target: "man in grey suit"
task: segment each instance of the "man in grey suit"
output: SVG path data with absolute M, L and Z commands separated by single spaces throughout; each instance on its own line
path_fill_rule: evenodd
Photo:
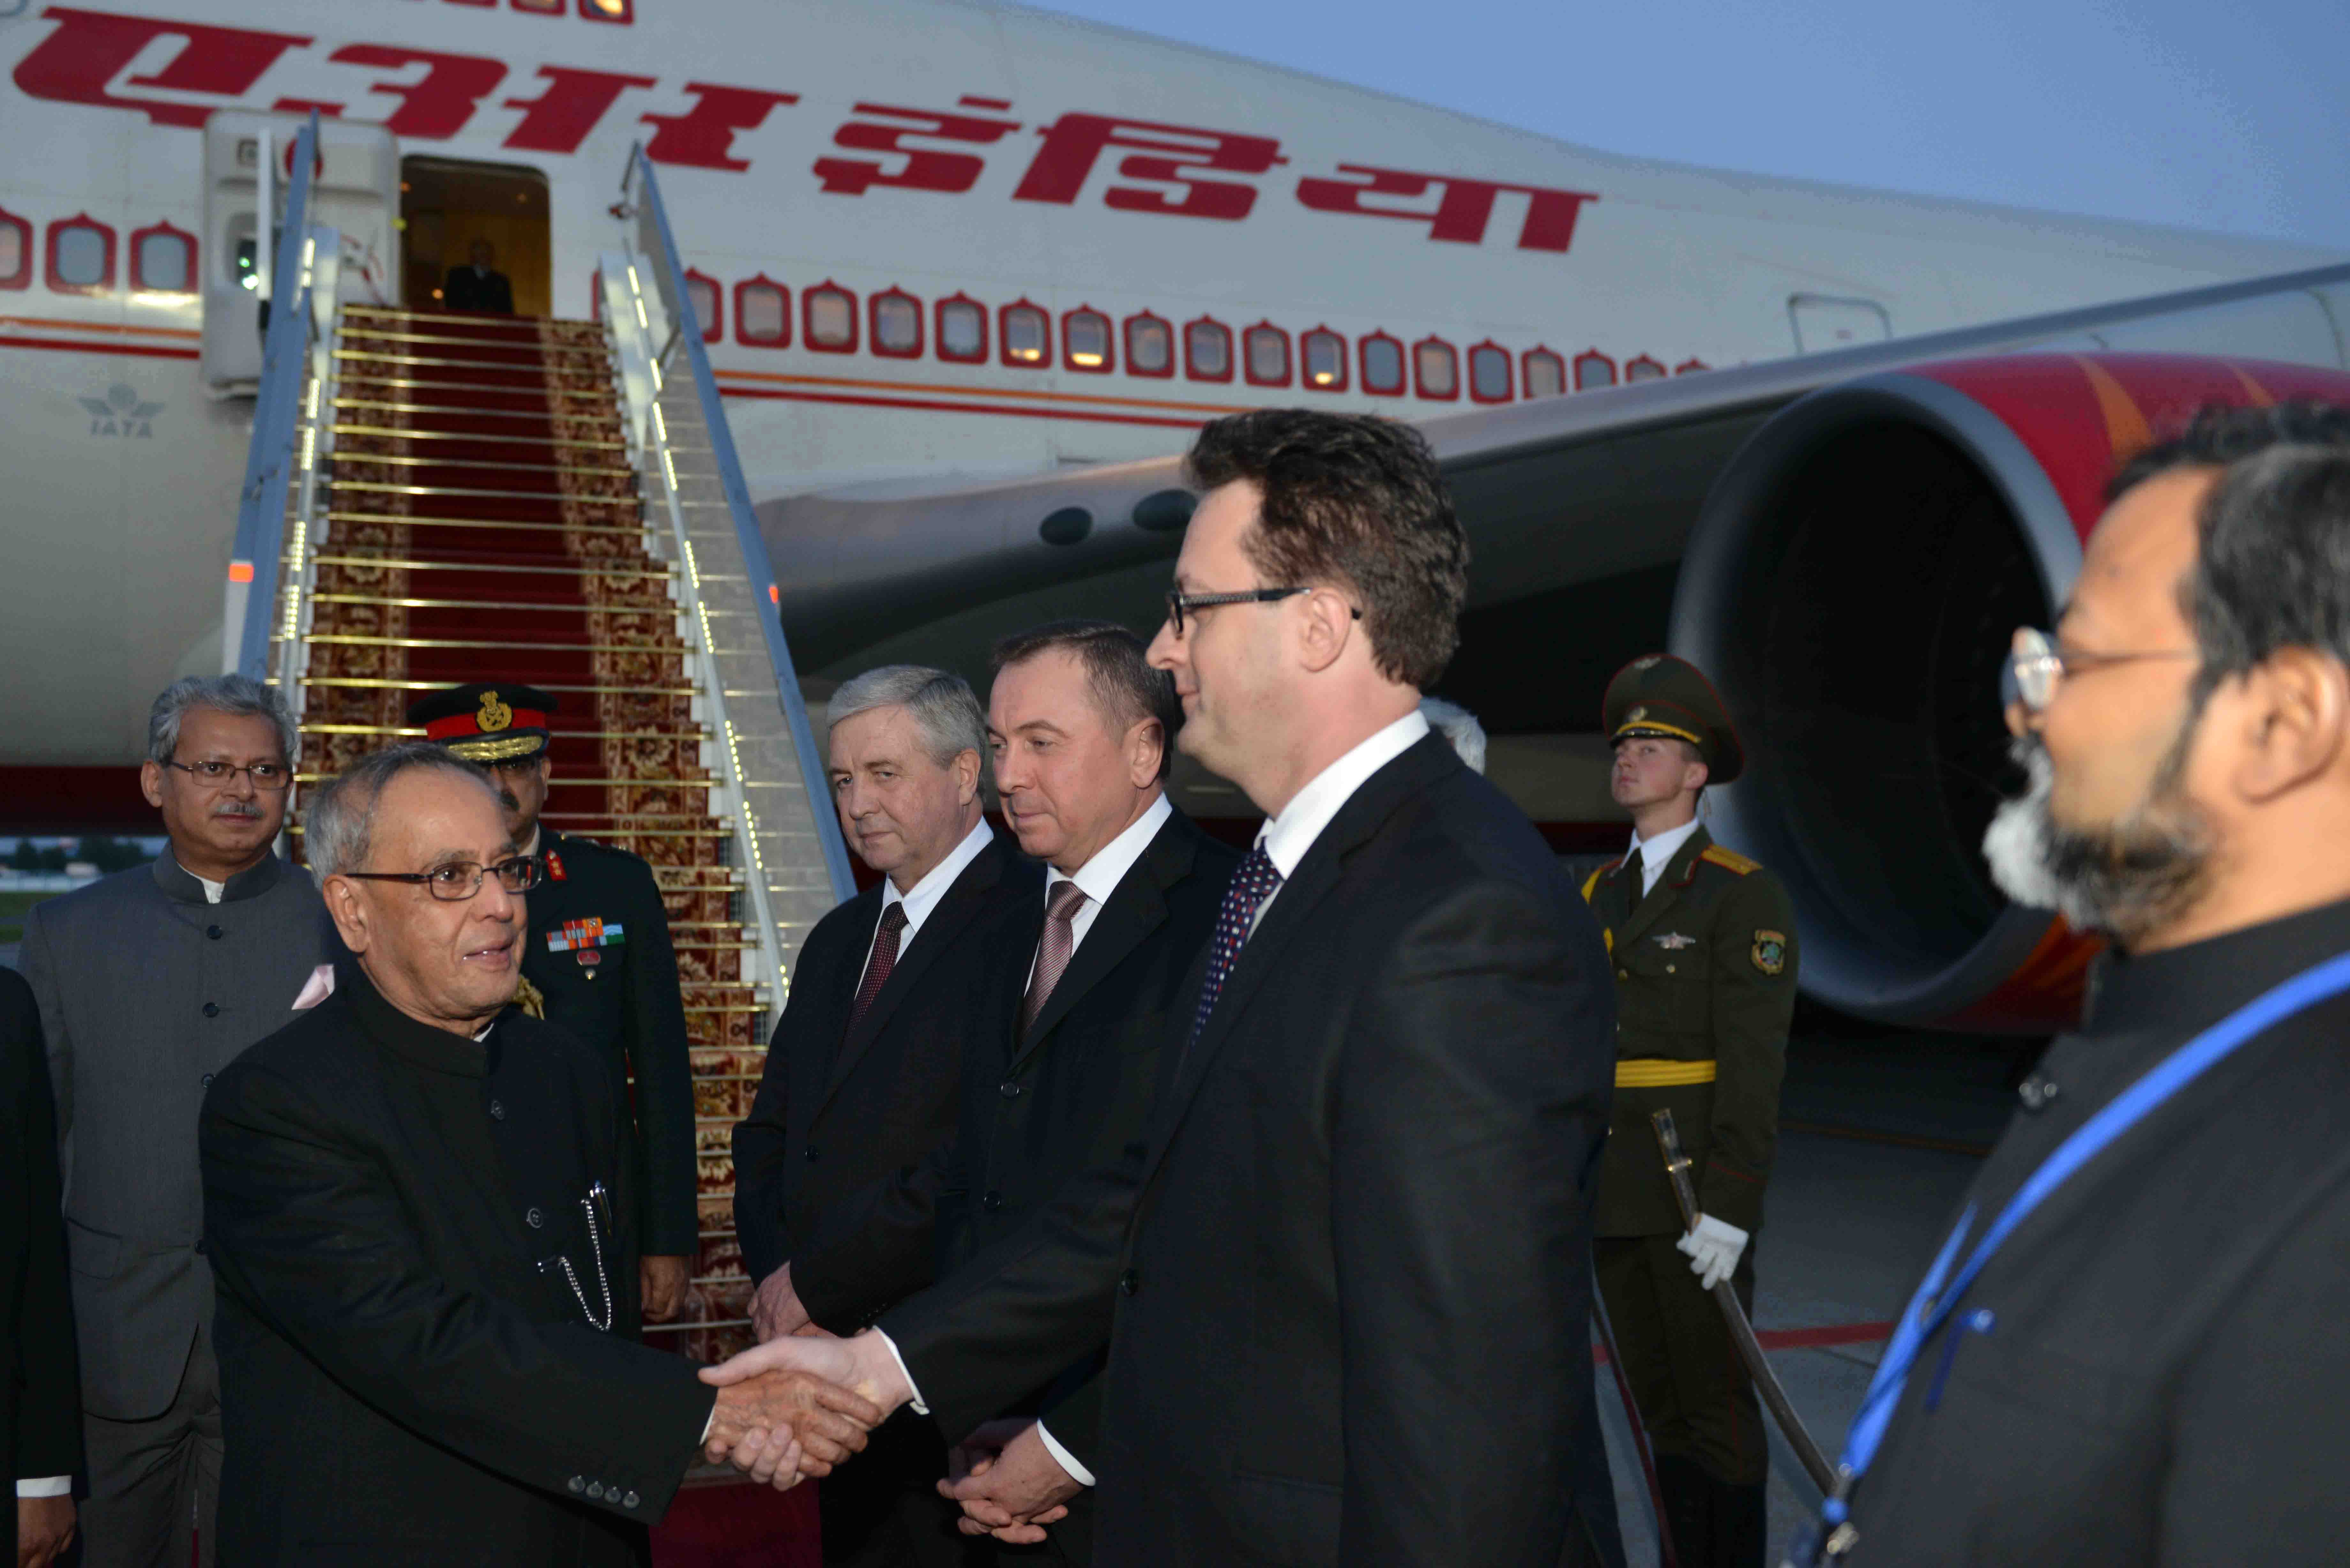
M 153 704 L 141 785 L 161 811 L 170 846 L 156 861 L 35 907 L 26 920 L 21 965 L 38 1002 L 56 1100 L 90 1484 L 81 1515 L 86 1568 L 185 1568 L 194 1532 L 210 1565 L 223 1444 L 216 1369 L 212 1347 L 213 1278 L 204 1252 L 196 1139 L 199 1106 L 213 1075 L 251 1044 L 283 1027 L 337 947 L 312 881 L 273 852 L 286 815 L 297 737 L 285 708 L 265 686 L 234 675 L 176 681 Z

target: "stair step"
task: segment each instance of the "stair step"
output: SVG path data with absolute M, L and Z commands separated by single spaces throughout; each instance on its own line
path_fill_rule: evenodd
M 551 447 L 567 451 L 601 450 L 625 452 L 627 443 L 620 440 L 583 440 L 534 435 L 415 430 L 395 427 L 337 422 L 330 429 L 338 439 L 347 436 L 379 437 L 404 441 L 452 443 L 451 448 L 427 446 L 426 452 L 451 450 L 460 445 Z
M 581 564 L 549 566 L 488 561 L 434 560 L 361 555 L 319 554 L 309 557 L 317 566 L 346 566 L 425 572 L 494 572 L 579 576 L 592 575 L 608 578 L 638 579 L 668 579 L 675 575 L 672 567 L 642 568 Z
M 425 421 L 457 423 L 456 435 L 480 434 L 463 421 L 492 420 L 510 421 L 499 430 L 525 431 L 534 424 L 551 431 L 554 419 L 560 418 L 567 426 L 603 428 L 617 441 L 621 424 L 615 410 L 588 404 L 553 415 L 543 410 L 464 410 L 439 404 L 338 396 L 331 405 L 338 409 L 365 410 L 372 413 L 405 413 Z M 404 429 L 403 433 L 423 433 L 440 429 L 439 423 L 420 423 Z
M 646 531 L 642 522 L 626 524 L 598 524 L 419 515 L 331 510 L 326 515 L 329 523 L 474 529 L 493 533 L 522 532 L 603 535 L 642 535 Z
M 423 691 L 441 690 L 452 683 L 442 680 L 394 678 L 333 676 L 304 677 L 304 684 L 316 687 Z M 659 685 L 555 684 L 544 689 L 559 695 L 566 693 L 684 697 L 698 695 L 698 689 L 691 685 L 670 684 Z
M 441 452 L 423 453 L 384 452 L 338 449 L 334 461 L 338 472 L 347 465 L 378 465 L 389 468 L 443 471 L 451 476 L 499 473 L 588 476 L 626 481 L 633 491 L 637 472 L 628 466 L 608 463 L 589 465 L 517 461 L 512 457 L 468 455 Z
M 404 638 L 335 633 L 312 633 L 300 639 L 309 644 L 390 647 L 421 649 L 473 649 L 511 651 L 555 651 L 582 653 L 608 652 L 639 652 L 687 655 L 696 650 L 690 646 L 631 642 L 623 643 L 587 642 L 577 643 Z M 285 640 L 281 638 L 272 638 L 273 643 Z

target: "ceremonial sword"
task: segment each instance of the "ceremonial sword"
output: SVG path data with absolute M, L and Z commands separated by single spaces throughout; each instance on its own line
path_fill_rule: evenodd
M 1731 1338 L 1764 1401 L 1814 1485 L 1825 1495 L 1833 1492 L 1837 1482 L 1834 1468 L 1797 1417 L 1786 1393 L 1770 1366 L 1731 1282 L 1725 1278 L 1712 1286 L 1712 1294 L 1722 1313 Z M 1659 1108 L 1650 1117 L 1687 1231 L 1694 1230 L 1700 1216 L 1689 1173 L 1691 1163 L 1680 1146 L 1671 1110 Z

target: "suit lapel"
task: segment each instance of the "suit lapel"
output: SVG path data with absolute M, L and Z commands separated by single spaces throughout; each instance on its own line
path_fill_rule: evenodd
M 1696 862 L 1712 841 L 1701 826 L 1677 849 L 1652 889 L 1636 901 L 1616 937 L 1616 948 L 1626 948 L 1647 933 L 1663 915 L 1677 904 L 1680 891 L 1688 886 L 1693 876 Z
M 1167 919 L 1164 891 L 1190 872 L 1199 830 L 1180 811 L 1171 815 L 1106 901 L 1034 1023 L 1016 1043 L 1012 1067 L 1016 1073 L 1073 1007 Z
M 827 1101 L 924 973 L 977 916 L 1002 877 L 1009 853 L 999 836 L 965 867 L 900 955 L 870 1007 L 836 1050 L 824 1090 Z M 862 963 L 851 981 L 851 993 L 863 978 Z

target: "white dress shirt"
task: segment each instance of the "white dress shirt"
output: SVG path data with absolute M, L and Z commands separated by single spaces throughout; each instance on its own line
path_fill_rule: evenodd
M 962 873 L 993 841 L 993 831 L 983 816 L 951 853 L 910 888 L 901 891 L 892 877 L 885 878 L 882 902 L 877 913 L 874 933 L 868 939 L 868 965 L 879 933 L 879 919 L 892 902 L 903 904 L 905 922 L 899 937 L 899 951 L 901 956 L 910 945 L 919 929 Z
M 1699 827 L 1699 819 L 1693 816 L 1688 823 L 1659 833 L 1645 842 L 1636 830 L 1632 836 L 1629 853 L 1636 852 L 1641 856 L 1642 898 L 1653 889 L 1669 863 Z
M 222 902 L 224 895 L 225 881 L 216 881 L 191 873 L 203 888 L 208 903 L 216 905 Z

